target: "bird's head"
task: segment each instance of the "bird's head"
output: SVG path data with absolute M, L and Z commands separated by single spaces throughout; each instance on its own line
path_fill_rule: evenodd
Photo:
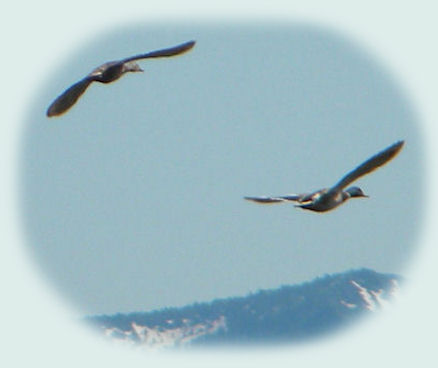
M 369 196 L 365 194 L 364 193 L 361 189 L 362 188 L 356 187 L 351 187 L 346 190 L 350 197 L 366 197 L 368 198 Z
M 143 72 L 144 70 L 135 62 L 126 62 L 123 67 L 123 71 L 124 73 L 129 72 Z

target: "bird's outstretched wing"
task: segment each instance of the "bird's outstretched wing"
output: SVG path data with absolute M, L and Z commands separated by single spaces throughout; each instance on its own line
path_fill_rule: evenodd
M 360 177 L 369 173 L 380 167 L 385 164 L 397 155 L 403 146 L 404 141 L 398 141 L 380 152 L 376 154 L 364 162 L 356 168 L 343 177 L 337 184 L 330 189 L 330 191 L 337 191 L 341 190 L 356 180 Z
M 82 95 L 93 80 L 87 77 L 74 84 L 66 90 L 59 96 L 54 100 L 47 110 L 47 115 L 48 117 L 60 115 L 67 111 L 70 107 L 74 105 L 81 95 Z
M 301 197 L 301 195 L 284 195 L 286 196 L 269 197 L 265 196 L 259 197 L 244 197 L 245 200 L 247 200 L 263 204 L 268 204 L 285 202 L 294 201 L 299 201 Z
M 190 50 L 195 45 L 195 41 L 190 41 L 170 48 L 158 50 L 150 52 L 129 57 L 122 60 L 123 64 L 124 63 L 140 59 L 153 58 L 164 57 L 168 57 L 178 55 L 186 52 Z

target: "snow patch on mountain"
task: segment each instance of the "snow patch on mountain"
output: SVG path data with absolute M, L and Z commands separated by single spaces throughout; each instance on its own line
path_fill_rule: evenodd
M 387 290 L 382 289 L 374 290 L 370 290 L 365 287 L 361 286 L 357 281 L 351 280 L 350 282 L 356 289 L 358 293 L 361 298 L 362 303 L 362 307 L 370 311 L 375 311 L 379 309 L 386 309 L 391 307 L 392 303 L 391 304 L 392 299 L 396 297 L 400 289 L 397 280 L 394 279 L 390 281 L 391 287 Z M 339 302 L 346 307 L 350 309 L 354 309 L 360 307 L 358 304 L 346 302 L 344 299 Z
M 104 335 L 114 341 L 122 344 L 140 346 L 152 349 L 157 349 L 177 347 L 181 347 L 188 344 L 199 337 L 209 334 L 213 334 L 220 330 L 226 330 L 226 321 L 224 316 L 221 316 L 214 320 L 203 323 L 197 323 L 193 324 L 189 319 L 184 319 L 184 325 L 180 327 L 171 328 L 164 328 L 160 326 L 150 327 L 140 325 L 134 322 L 131 323 L 131 329 L 126 331 L 116 328 L 103 328 Z M 167 322 L 170 326 L 174 320 L 168 320 Z

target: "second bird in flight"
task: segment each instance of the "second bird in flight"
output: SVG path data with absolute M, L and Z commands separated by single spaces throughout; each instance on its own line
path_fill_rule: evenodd
M 66 112 L 70 107 L 74 105 L 79 98 L 85 91 L 92 82 L 109 83 L 119 79 L 125 72 L 143 72 L 139 65 L 134 61 L 142 59 L 165 57 L 170 57 L 184 53 L 191 49 L 195 45 L 195 41 L 190 41 L 174 47 L 159 50 L 126 58 L 121 60 L 107 62 L 96 68 L 84 78 L 70 87 L 54 100 L 48 109 L 46 113 L 48 117 L 57 116 Z
M 370 158 L 343 177 L 340 181 L 330 188 L 325 188 L 311 193 L 301 194 L 295 194 L 273 197 L 244 197 L 245 199 L 259 203 L 266 204 L 286 202 L 292 201 L 298 203 L 294 206 L 305 209 L 318 212 L 323 212 L 331 210 L 337 207 L 350 198 L 357 197 L 367 197 L 359 187 L 350 187 L 344 191 L 343 189 L 360 177 L 373 171 L 383 165 L 396 156 L 403 146 L 404 141 L 398 141 Z

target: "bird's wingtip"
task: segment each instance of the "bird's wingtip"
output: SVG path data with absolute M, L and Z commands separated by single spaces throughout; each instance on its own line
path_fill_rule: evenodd
M 397 153 L 401 150 L 405 143 L 405 140 L 400 140 L 396 142 L 389 148 L 391 149 L 392 147 L 392 151 L 396 153 Z
M 182 45 L 185 45 L 187 50 L 189 50 L 195 46 L 196 42 L 195 40 L 192 40 L 188 41 L 184 44 Z
M 49 118 L 54 116 L 57 114 L 53 113 L 53 112 L 50 107 L 46 110 L 46 116 Z
M 65 112 L 63 111 L 56 111 L 58 110 L 54 106 L 50 105 L 46 112 L 46 116 L 49 118 L 58 116 L 63 114 Z

